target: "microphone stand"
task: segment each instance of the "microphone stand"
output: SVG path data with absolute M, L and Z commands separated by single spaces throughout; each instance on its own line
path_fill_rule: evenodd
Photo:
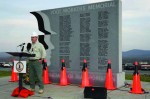
M 21 91 L 23 87 L 22 83 L 23 73 L 19 73 L 19 93 Z M 19 56 L 19 64 L 20 62 L 21 63 L 22 54 L 21 54 Z M 22 45 L 21 52 L 22 53 L 24 49 L 24 45 L 23 47 Z M 19 69 L 20 67 L 20 63 L 19 65 Z M 20 47 L 21 47 L 21 46 L 20 45 Z

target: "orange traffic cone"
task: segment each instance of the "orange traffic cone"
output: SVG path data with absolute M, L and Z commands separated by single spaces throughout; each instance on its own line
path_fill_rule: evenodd
M 82 82 L 80 86 L 80 87 L 85 88 L 83 87 L 91 86 L 89 81 L 88 72 L 87 63 L 85 59 L 84 60 L 82 71 Z
M 138 62 L 135 62 L 134 65 L 135 65 L 135 69 L 133 74 L 133 78 L 132 87 L 130 91 L 130 93 L 139 94 L 143 94 L 144 92 L 145 91 L 141 88 L 140 75 L 138 71 Z
M 17 82 L 18 81 L 18 77 L 17 73 L 14 72 L 14 65 L 12 68 L 11 80 L 8 81 L 11 82 Z
M 117 88 L 114 86 L 114 84 L 112 74 L 111 65 L 111 61 L 109 59 L 108 62 L 107 70 L 106 74 L 105 87 L 107 90 L 113 90 Z
M 66 70 L 65 63 L 64 59 L 62 59 L 62 65 L 60 75 L 60 84 L 61 86 L 65 86 L 69 84 L 68 82 Z
M 51 83 L 49 79 L 49 76 L 47 64 L 46 60 L 44 60 L 43 65 L 43 84 L 50 84 Z

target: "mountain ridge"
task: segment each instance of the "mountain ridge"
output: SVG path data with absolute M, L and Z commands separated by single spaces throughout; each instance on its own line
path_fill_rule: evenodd
M 128 51 L 122 52 L 122 56 L 123 58 L 126 57 L 131 57 L 129 58 L 136 57 L 150 57 L 150 50 L 144 50 L 136 49 L 132 49 L 134 50 L 130 50 Z
M 125 56 L 125 58 L 128 57 L 132 58 L 133 57 L 150 57 L 150 50 L 145 50 L 137 49 L 133 49 L 128 51 L 123 51 L 122 54 L 123 59 Z M 10 57 L 12 56 L 5 52 L 0 52 L 0 57 L 3 58 L 1 57 L 7 58 L 5 57 Z

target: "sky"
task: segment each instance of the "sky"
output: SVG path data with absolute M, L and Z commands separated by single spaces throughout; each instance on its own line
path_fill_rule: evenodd
M 72 6 L 86 4 L 99 2 L 106 1 L 110 1 L 108 0 L 0 0 L 0 48 L 0 52 L 16 51 L 21 50 L 16 46 L 24 42 L 30 42 L 30 36 L 33 31 L 37 32 L 38 34 L 42 34 L 38 29 L 38 25 L 35 16 L 33 16 L 30 12 L 42 10 L 58 8 Z M 150 0 L 122 0 L 122 51 L 126 51 L 134 49 L 150 50 L 150 44 L 149 46 L 150 40 L 150 35 L 149 31 L 150 27 L 150 8 L 149 3 L 150 5 Z

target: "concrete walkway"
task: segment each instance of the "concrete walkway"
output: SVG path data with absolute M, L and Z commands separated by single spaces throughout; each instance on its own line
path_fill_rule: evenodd
M 49 85 L 45 85 L 45 90 L 44 94 L 38 94 L 38 86 L 36 86 L 36 88 L 35 95 L 27 97 L 29 98 L 27 99 L 84 99 L 84 93 L 83 95 L 84 88 L 80 88 L 80 87 L 76 85 L 60 86 L 56 84 L 47 84 Z M 111 91 L 107 91 L 107 99 L 150 99 L 150 93 L 146 94 L 132 94 L 128 92 L 130 89 L 130 88 L 126 86 L 127 87 L 123 87 L 116 89 L 118 90 Z M 18 87 L 18 82 L 8 82 L 10 79 L 10 77 L 2 77 L 4 78 L 0 78 L 0 99 L 16 99 L 16 98 L 17 97 L 12 97 L 11 96 L 12 91 L 17 87 Z M 150 83 L 146 82 L 140 82 L 142 83 L 142 87 L 148 92 L 150 92 Z M 27 85 L 22 85 L 26 88 L 29 88 L 29 86 Z M 131 84 L 132 81 L 127 81 L 127 83 Z M 18 96 L 17 99 L 20 99 L 22 98 L 18 98 Z

